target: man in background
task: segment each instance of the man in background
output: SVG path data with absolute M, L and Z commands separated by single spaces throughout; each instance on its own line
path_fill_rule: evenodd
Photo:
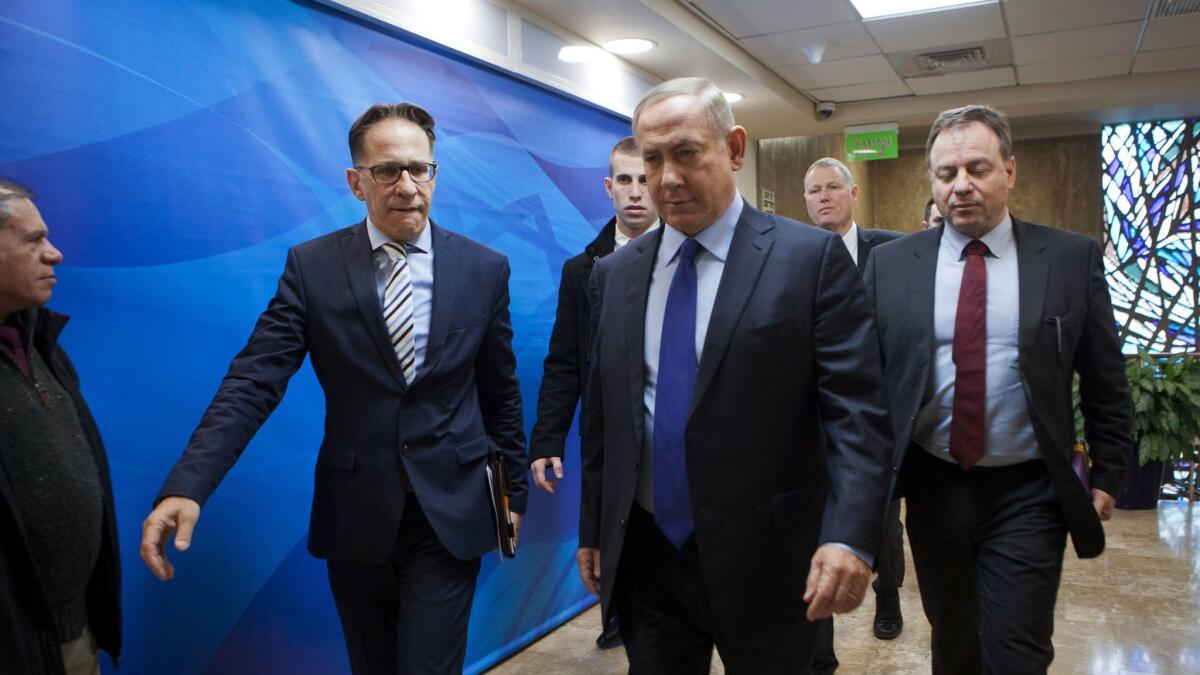
M 532 430 L 529 455 L 534 482 L 552 495 L 556 482 L 564 477 L 563 465 L 564 447 L 585 383 L 590 362 L 592 305 L 588 291 L 588 283 L 593 267 L 597 261 L 658 226 L 657 212 L 649 198 L 642 159 L 634 137 L 622 138 L 610 151 L 609 174 L 604 180 L 604 187 L 613 204 L 614 216 L 584 251 L 564 262 L 560 281 L 557 310 L 539 393 L 536 421 Z M 602 630 L 596 641 L 600 648 L 609 648 L 620 643 L 620 632 L 615 617 Z
M 114 664 L 119 663 L 121 635 L 118 543 L 109 470 L 99 431 L 81 394 L 78 375 L 58 341 L 68 318 L 45 307 L 57 282 L 54 269 L 64 257 L 50 242 L 47 228 L 29 190 L 13 181 L 0 180 L 0 672 L 99 675 L 99 649 L 108 653 Z
M 860 190 L 847 166 L 836 158 L 826 157 L 814 161 L 805 174 L 805 192 L 806 206 L 813 223 L 841 237 L 861 273 L 865 269 L 871 250 L 876 246 L 903 236 L 901 232 L 862 228 L 855 221 L 853 211 L 859 199 Z M 904 577 L 903 532 L 899 517 L 900 504 L 897 498 L 889 502 L 885 523 L 885 534 L 877 564 L 877 576 L 873 583 L 876 599 L 873 632 L 877 638 L 887 640 L 896 639 L 902 630 L 903 622 L 898 593 Z M 813 668 L 817 673 L 832 673 L 838 665 L 833 644 L 834 622 L 830 619 L 818 624 L 818 641 Z
M 940 227 L 944 221 L 942 216 L 936 205 L 935 200 L 931 197 L 927 202 L 924 209 L 924 217 L 922 223 L 922 230 Z

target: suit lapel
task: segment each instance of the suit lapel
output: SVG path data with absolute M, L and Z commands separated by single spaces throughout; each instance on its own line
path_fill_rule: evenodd
M 433 370 L 441 356 L 449 320 L 453 314 L 454 304 L 458 294 L 458 288 L 460 256 L 450 235 L 430 220 L 431 238 L 434 258 L 433 265 L 432 309 L 424 360 L 416 375 L 414 382 Z
M 651 234 L 637 238 L 628 245 L 636 247 L 637 255 L 628 266 L 629 282 L 625 299 L 625 320 L 623 330 L 626 342 L 624 354 L 627 361 L 629 389 L 635 433 L 640 447 L 643 437 L 645 424 L 644 411 L 645 365 L 645 316 L 648 298 L 648 291 L 659 245 L 665 225 Z
M 401 387 L 405 387 L 405 380 L 382 317 L 382 310 L 376 285 L 373 255 L 370 239 L 364 221 L 352 228 L 342 240 L 342 251 L 351 290 L 359 309 L 370 337 L 377 347 L 380 357 Z
M 773 240 L 769 233 L 774 226 L 770 220 L 747 205 L 735 229 L 714 303 L 701 355 L 689 413 L 694 410 L 710 384 L 732 338 L 735 329 L 758 282 L 765 262 L 773 244 Z
M 1025 348 L 1032 344 L 1040 327 L 1050 265 L 1050 258 L 1045 253 L 1046 245 L 1025 222 L 1012 218 L 1014 242 L 1017 252 L 1019 295 L 1019 348 Z
M 913 249 L 914 260 L 910 270 L 910 292 L 908 296 L 913 303 L 903 311 L 916 323 L 916 334 L 920 339 L 915 353 L 930 357 L 932 353 L 932 346 L 934 330 L 934 316 L 936 273 L 942 229 L 938 228 L 937 236 L 925 236 Z M 923 375 L 922 387 L 925 380 Z
M 859 227 L 857 231 L 858 247 L 856 265 L 861 275 L 865 273 L 865 268 L 868 257 L 873 244 L 873 240 L 863 228 Z

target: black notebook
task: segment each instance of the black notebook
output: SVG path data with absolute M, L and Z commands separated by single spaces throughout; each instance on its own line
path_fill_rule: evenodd
M 505 558 L 515 558 L 516 536 L 515 529 L 512 523 L 509 505 L 509 481 L 502 452 L 493 443 L 487 466 L 487 482 L 497 536 L 499 549 Z

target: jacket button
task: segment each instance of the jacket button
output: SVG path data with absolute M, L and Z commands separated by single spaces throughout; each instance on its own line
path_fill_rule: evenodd
M 624 525 L 625 527 L 625 519 L 621 518 L 623 519 L 619 519 L 619 525 L 623 527 Z
M 402 446 L 402 450 L 401 454 L 406 457 L 409 456 L 409 447 L 406 443 Z
M 640 467 L 640 463 L 641 462 L 635 461 L 633 466 L 635 471 L 637 471 Z

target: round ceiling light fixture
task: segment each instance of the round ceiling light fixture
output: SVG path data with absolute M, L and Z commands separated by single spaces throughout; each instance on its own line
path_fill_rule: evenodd
M 590 63 L 599 61 L 605 58 L 610 58 L 607 52 L 597 47 L 588 45 L 567 45 L 559 49 L 558 59 L 564 62 L 571 63 Z
M 727 102 L 731 104 L 737 103 L 745 98 L 743 94 L 735 92 L 731 92 L 725 91 L 723 94 Z
M 651 50 L 657 46 L 656 42 L 652 40 L 644 38 L 621 38 L 605 42 L 603 46 L 605 50 L 613 54 L 624 55 L 643 53 Z

